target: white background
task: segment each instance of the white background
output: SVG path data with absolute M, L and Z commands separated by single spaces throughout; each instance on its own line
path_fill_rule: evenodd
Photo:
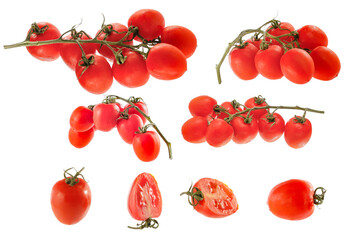
M 0 48 L 1 147 L 0 152 L 0 239 L 100 239 L 177 239 L 181 238 L 204 239 L 232 238 L 241 239 L 325 239 L 330 237 L 341 239 L 358 239 L 359 194 L 358 143 L 360 114 L 358 109 L 359 53 L 357 41 L 360 37 L 358 29 L 358 8 L 353 5 L 354 1 L 212 1 L 85 1 L 45 1 L 35 0 L 25 2 L 7 1 L 1 5 L 1 30 L 0 45 L 22 42 L 32 22 L 45 21 L 53 23 L 63 32 L 83 20 L 82 28 L 93 36 L 101 25 L 103 12 L 107 23 L 118 22 L 125 24 L 132 13 L 143 8 L 154 8 L 163 14 L 167 25 L 182 25 L 192 30 L 198 38 L 198 49 L 188 61 L 188 71 L 179 79 L 172 81 L 162 81 L 152 78 L 144 87 L 129 90 L 115 82 L 108 93 L 124 97 L 141 96 L 148 104 L 150 115 L 172 144 L 174 159 L 168 160 L 166 146 L 162 143 L 160 155 L 154 162 L 144 163 L 137 159 L 131 147 L 122 141 L 115 129 L 109 133 L 96 132 L 93 141 L 84 149 L 76 149 L 68 143 L 69 115 L 78 106 L 100 103 L 105 95 L 92 95 L 81 88 L 71 70 L 59 59 L 54 62 L 41 62 L 30 56 L 25 48 L 9 49 Z M 296 85 L 286 80 L 271 81 L 260 76 L 251 81 L 242 81 L 233 74 L 226 59 L 222 67 L 223 85 L 217 85 L 215 65 L 220 59 L 226 46 L 244 29 L 257 27 L 276 16 L 278 20 L 291 22 L 296 29 L 308 24 L 317 25 L 325 31 L 329 39 L 329 47 L 336 52 L 341 60 L 342 68 L 339 77 L 329 82 L 324 82 L 314 79 L 305 85 Z M 295 150 L 287 146 L 283 138 L 272 144 L 264 142 L 259 136 L 251 143 L 244 145 L 229 144 L 221 148 L 213 148 L 206 144 L 194 145 L 183 140 L 180 130 L 182 125 L 190 116 L 187 106 L 192 98 L 204 94 L 209 95 L 221 102 L 236 99 L 241 102 L 260 94 L 272 105 L 297 105 L 326 111 L 325 115 L 308 113 L 313 126 L 313 137 L 305 148 Z M 266 205 L 267 195 L 273 186 L 292 177 L 310 181 L 315 187 L 322 186 L 328 190 L 324 204 L 309 218 L 302 221 L 286 221 L 272 215 Z M 63 169 L 74 167 L 78 169 L 85 166 L 83 173 L 92 191 L 92 204 L 87 216 L 78 224 L 71 226 L 60 224 L 52 213 L 50 205 L 50 192 L 54 183 L 62 178 Z M 179 197 L 180 192 L 187 190 L 190 183 L 204 177 L 216 178 L 231 186 L 238 200 L 239 210 L 233 215 L 223 219 L 210 219 L 199 214 L 188 205 L 186 197 Z M 127 195 L 133 180 L 141 172 L 151 172 L 157 179 L 163 198 L 163 212 L 159 219 L 160 227 L 156 230 L 132 231 L 126 227 L 137 223 L 127 212 Z M 299 112 L 288 110 L 280 111 L 286 120 Z

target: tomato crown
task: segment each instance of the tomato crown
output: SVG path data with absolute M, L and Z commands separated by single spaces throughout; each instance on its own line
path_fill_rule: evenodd
M 192 183 L 188 191 L 186 192 L 181 193 L 180 196 L 185 195 L 186 195 L 188 196 L 188 200 L 189 204 L 195 208 L 199 203 L 201 201 L 204 199 L 204 195 L 200 189 L 196 187 L 195 186 L 194 188 Z
M 81 173 L 84 169 L 86 167 L 83 167 L 80 171 L 76 171 L 77 170 L 76 169 L 72 167 L 72 168 L 70 168 L 64 171 L 64 175 L 65 183 L 71 186 L 73 186 L 79 182 L 79 178 L 78 178 L 79 176 L 84 179 L 83 175 Z M 73 169 L 77 172 L 75 174 L 75 175 L 70 174 L 69 171 L 71 170 Z
M 159 225 L 158 221 L 152 218 L 149 218 L 145 220 L 140 223 L 138 223 L 136 227 L 127 226 L 129 227 L 127 228 L 134 229 L 138 229 L 140 230 L 146 228 L 151 228 L 155 229 L 159 227 Z

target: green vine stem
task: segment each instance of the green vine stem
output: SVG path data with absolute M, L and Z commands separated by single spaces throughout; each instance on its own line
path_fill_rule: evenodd
M 313 200 L 314 198 L 314 204 L 317 205 L 317 206 L 322 204 L 324 200 L 325 194 L 327 190 L 326 189 L 322 187 L 319 187 L 314 190 Z M 321 193 L 319 194 L 318 192 L 320 189 Z
M 64 171 L 64 175 L 65 183 L 71 186 L 73 186 L 79 182 L 78 176 L 79 178 L 79 176 L 83 178 L 84 179 L 83 175 L 81 173 L 85 168 L 84 166 L 80 171 L 76 171 L 77 170 L 73 168 L 71 168 L 70 168 Z M 75 175 L 70 174 L 69 171 L 71 170 L 74 169 L 76 172 Z
M 138 223 L 136 227 L 134 227 L 128 226 L 128 228 L 132 229 L 136 229 L 140 230 L 146 228 L 151 228 L 155 229 L 159 227 L 159 225 L 158 221 L 152 218 L 149 218 L 145 220 L 140 223 Z
M 204 195 L 200 189 L 196 187 L 193 187 L 192 183 L 188 191 L 186 192 L 182 192 L 179 196 L 186 195 L 188 196 L 188 200 L 189 204 L 195 208 L 199 203 L 201 201 L 204 199 Z

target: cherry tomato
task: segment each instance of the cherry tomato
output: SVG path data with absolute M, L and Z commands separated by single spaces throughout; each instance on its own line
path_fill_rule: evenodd
M 278 36 L 286 34 L 290 34 L 293 31 L 295 31 L 295 28 L 289 23 L 285 22 L 281 22 L 278 28 L 273 28 L 271 25 L 267 30 L 267 32 L 272 35 L 274 36 Z M 284 43 L 289 43 L 293 41 L 295 37 L 291 36 L 285 36 L 280 38 L 280 40 Z M 273 44 L 281 46 L 281 45 L 278 41 L 274 40 L 272 40 L 270 38 L 266 37 L 266 41 L 270 41 L 270 39 L 272 44 Z
M 148 131 L 144 133 L 135 134 L 133 141 L 133 148 L 136 155 L 141 161 L 147 162 L 152 161 L 156 159 L 160 151 L 160 139 L 157 133 L 152 131 Z
M 220 147 L 226 145 L 232 138 L 234 134 L 234 131 L 230 124 L 229 124 L 225 121 L 221 119 L 214 119 L 209 125 L 206 132 L 206 142 L 210 145 L 214 147 Z
M 222 107 L 226 109 L 228 113 L 233 114 L 234 114 L 238 111 L 242 111 L 242 108 L 240 107 L 237 108 L 237 110 L 235 110 L 232 104 L 233 103 L 226 101 L 228 102 L 224 102 L 221 104 L 221 108 Z M 224 119 L 228 117 L 229 115 L 227 113 L 221 112 L 218 116 L 219 119 Z
M 147 119 L 139 112 L 129 104 L 127 104 L 124 109 L 128 109 L 128 114 L 135 114 L 139 116 L 142 120 L 144 124 L 146 123 Z M 146 104 L 144 102 L 140 101 L 134 101 L 136 102 L 132 102 L 135 106 L 139 108 L 141 111 L 147 115 L 148 115 L 148 108 Z
M 251 40 L 253 39 L 249 39 L 244 42 L 247 42 L 253 44 L 253 45 L 259 49 L 260 49 L 260 45 L 262 41 L 261 39 L 257 39 Z
M 118 64 L 115 60 L 112 67 L 112 69 L 115 80 L 119 82 L 122 85 L 131 88 L 139 87 L 144 85 L 149 81 L 150 75 L 147 69 L 145 60 L 143 56 L 136 52 L 132 51 L 127 51 L 123 54 L 126 59 L 124 63 Z
M 242 117 L 234 117 L 230 123 L 233 129 L 234 133 L 232 139 L 235 143 L 240 144 L 245 144 L 250 142 L 257 136 L 258 130 L 258 126 L 257 121 L 256 119 L 252 119 L 251 117 L 246 120 Z M 244 114 L 245 118 L 246 114 Z
M 315 67 L 314 78 L 325 81 L 331 80 L 338 76 L 339 72 L 340 72 L 341 64 L 339 59 L 337 55 L 332 50 L 328 48 L 323 46 L 318 46 L 320 47 L 317 47 L 312 51 L 310 55 L 312 58 L 314 62 Z
M 314 63 L 310 55 L 305 50 L 294 48 L 289 50 L 281 57 L 280 64 L 282 72 L 287 79 L 297 84 L 304 84 L 310 81 L 313 75 L 315 70 Z
M 106 92 L 111 86 L 113 82 L 113 75 L 111 67 L 105 58 L 101 56 L 95 55 L 86 55 L 86 59 L 91 59 L 89 66 L 83 66 L 79 64 L 83 64 L 83 60 L 80 61 L 78 65 L 76 65 L 75 72 L 78 80 L 81 86 L 86 90 L 91 93 L 96 94 L 101 94 Z
M 93 109 L 93 119 L 96 129 L 102 131 L 107 132 L 111 130 L 117 125 L 117 121 L 120 116 L 120 111 L 119 106 L 115 103 L 105 104 L 107 103 L 101 103 L 96 105 Z
M 29 41 L 31 42 L 52 40 L 60 38 L 61 34 L 59 30 L 53 24 L 46 22 L 39 22 L 30 29 L 31 33 Z M 60 55 L 60 54 L 59 50 L 60 46 L 59 44 L 48 44 L 50 45 L 36 46 L 28 46 L 26 47 L 29 53 L 34 57 L 42 61 L 53 61 L 57 59 Z
M 192 116 L 199 116 L 206 117 L 210 115 L 211 116 L 215 116 L 215 114 L 213 110 L 214 106 L 217 105 L 217 101 L 213 98 L 209 96 L 205 95 L 204 95 L 193 98 L 191 101 L 190 100 L 188 107 L 190 112 Z
M 259 73 L 263 76 L 269 79 L 273 79 L 273 80 L 282 78 L 283 76 L 280 65 L 280 60 L 284 52 L 283 48 L 277 45 L 271 45 L 265 50 L 259 50 L 255 56 L 255 60 L 254 58 L 256 68 Z
M 324 31 L 319 28 L 319 27 L 312 25 L 308 25 L 304 26 L 298 30 L 297 31 L 299 35 L 298 40 L 300 47 L 303 48 L 311 50 L 319 46 L 322 46 L 327 47 L 328 43 L 328 39 Z
M 231 51 L 229 55 L 229 60 L 231 68 L 233 71 L 240 79 L 245 80 L 250 80 L 255 78 L 258 74 L 258 72 L 255 66 L 254 59 L 258 49 L 257 47 L 250 43 L 248 43 L 245 47 L 241 48 L 237 47 L 234 47 Z
M 187 141 L 191 143 L 202 143 L 206 141 L 206 134 L 208 126 L 208 121 L 206 117 L 195 116 L 184 123 L 181 130 L 182 132 L 183 138 Z
M 165 43 L 160 43 L 152 47 L 148 54 L 146 62 L 147 69 L 151 76 L 158 79 L 165 80 L 171 80 L 176 79 L 180 77 L 184 74 L 187 69 L 187 63 L 185 55 L 176 47 L 172 45 Z
M 163 30 L 161 34 L 161 42 L 170 44 L 176 47 L 182 51 L 186 58 L 188 58 L 193 55 L 196 49 L 197 45 L 197 41 L 196 37 L 193 32 L 186 28 L 181 26 L 168 26 L 163 29 Z
M 128 198 L 128 210 L 131 216 L 135 219 L 141 221 L 145 221 L 151 218 L 156 218 L 160 216 L 162 211 L 162 199 L 159 187 L 156 180 L 152 174 L 146 173 L 142 173 L 137 176 L 132 185 Z
M 285 122 L 281 115 L 277 113 L 272 113 L 271 115 L 267 113 L 263 115 L 258 119 L 258 127 L 259 133 L 263 140 L 267 142 L 273 142 L 279 139 L 282 135 L 284 131 L 285 127 Z
M 68 67 L 73 70 L 75 70 L 76 66 L 79 62 L 80 61 L 82 56 L 82 52 L 78 44 L 74 43 L 65 43 L 61 45 L 60 50 L 60 55 L 63 60 Z M 81 44 L 85 54 L 94 54 L 96 50 L 96 45 L 94 44 L 88 43 L 86 44 Z M 78 39 L 85 40 L 92 39 L 90 38 L 84 34 L 82 34 Z M 62 38 L 65 40 L 74 40 L 74 38 L 70 35 L 68 35 Z
M 88 108 L 83 106 L 79 106 L 79 107 L 75 109 L 72 113 L 70 117 L 70 126 L 75 130 L 78 132 L 82 132 L 86 131 L 90 129 L 94 126 L 93 117 L 93 112 L 92 110 Z
M 94 128 L 92 128 L 86 131 L 82 132 L 78 132 L 72 128 L 70 128 L 68 136 L 70 142 L 74 147 L 78 148 L 82 148 L 86 146 L 90 143 L 94 136 Z
M 307 144 L 311 137 L 312 133 L 312 127 L 311 123 L 308 119 L 296 116 L 295 116 L 288 121 L 285 126 L 284 137 L 287 144 L 291 147 L 296 149 L 304 147 Z
M 91 192 L 88 184 L 83 178 L 78 178 L 74 179 L 75 176 L 64 179 L 57 182 L 53 187 L 51 193 L 51 206 L 55 216 L 61 223 L 69 225 L 76 224 L 85 217 L 90 207 L 91 203 Z
M 155 39 L 160 36 L 161 33 L 165 26 L 165 21 L 163 15 L 159 12 L 155 10 L 151 9 L 144 9 L 136 11 L 134 14 L 132 14 L 128 20 L 128 24 L 129 28 L 131 26 L 138 27 L 138 34 L 147 40 L 151 40 Z M 135 40 L 141 41 L 140 37 L 136 37 Z
M 132 144 L 134 136 L 136 135 L 135 132 L 139 131 L 139 127 L 140 129 L 143 125 L 143 122 L 141 118 L 138 115 L 134 114 L 130 114 L 128 118 L 126 119 L 119 119 L 117 122 L 117 129 L 119 133 L 119 134 L 124 141 L 129 144 Z
M 268 105 L 267 104 L 264 98 L 260 96 L 256 97 L 254 97 L 247 100 L 244 105 L 248 108 L 260 107 L 264 107 Z M 255 120 L 259 119 L 263 114 L 267 113 L 267 110 L 265 109 L 258 109 L 257 110 L 253 110 L 250 112 L 250 116 L 251 114 Z

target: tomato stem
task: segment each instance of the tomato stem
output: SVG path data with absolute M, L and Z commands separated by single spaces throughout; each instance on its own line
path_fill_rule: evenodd
M 149 218 L 145 220 L 140 223 L 137 224 L 137 227 L 134 227 L 128 226 L 128 228 L 133 229 L 138 229 L 140 230 L 146 228 L 151 228 L 155 229 L 159 227 L 159 225 L 158 221 L 152 218 Z
M 195 208 L 199 203 L 201 201 L 204 199 L 204 195 L 200 189 L 196 187 L 193 187 L 192 183 L 188 191 L 186 192 L 182 192 L 179 196 L 186 195 L 188 196 L 188 200 L 189 204 Z
M 73 186 L 79 182 L 78 176 L 79 178 L 79 176 L 83 178 L 84 179 L 83 175 L 81 173 L 84 169 L 86 167 L 83 167 L 80 171 L 76 171 L 76 169 L 72 167 L 73 168 L 70 168 L 64 171 L 64 175 L 65 183 L 71 186 Z M 76 172 L 74 176 L 67 171 L 71 170 L 74 169 Z
M 327 191 L 326 189 L 322 187 L 319 187 L 314 190 L 313 200 L 314 198 L 314 204 L 317 205 L 321 205 L 323 203 L 326 191 Z M 317 193 L 320 189 L 321 193 Z

